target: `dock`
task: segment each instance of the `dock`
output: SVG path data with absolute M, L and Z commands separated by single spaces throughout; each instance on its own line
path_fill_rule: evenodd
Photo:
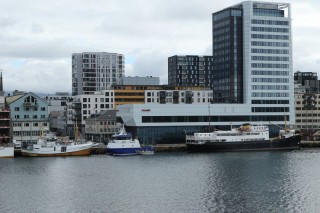
M 301 148 L 315 148 L 320 147 L 320 141 L 306 141 L 302 140 L 300 144 Z

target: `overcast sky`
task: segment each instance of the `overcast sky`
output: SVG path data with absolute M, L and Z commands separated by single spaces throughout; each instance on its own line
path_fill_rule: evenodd
M 212 55 L 211 14 L 226 7 L 236 4 L 242 1 L 230 0 L 134 0 L 56 0 L 52 1 L 34 0 L 0 0 L 0 68 L 3 74 L 4 82 L 4 90 L 10 92 L 17 90 L 52 94 L 56 92 L 71 92 L 71 54 L 90 51 L 120 53 L 126 56 L 126 76 L 159 76 L 162 84 L 167 84 L 167 57 L 174 55 L 184 55 L 188 54 L 201 55 Z M 319 53 L 320 49 L 320 1 L 312 0 L 287 0 L 291 3 L 292 15 L 293 59 L 293 71 L 299 70 L 303 72 L 319 72 L 320 57 Z

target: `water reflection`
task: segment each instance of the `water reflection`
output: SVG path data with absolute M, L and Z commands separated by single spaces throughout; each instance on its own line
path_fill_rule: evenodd
M 107 155 L 73 158 L 28 158 L 0 159 L 0 212 L 7 212 L 150 212 L 317 212 L 320 201 L 319 197 L 320 191 L 320 149 L 314 149 L 289 152 L 260 152 L 238 153 L 211 153 L 207 154 L 189 153 L 158 153 L 153 156 L 112 157 Z

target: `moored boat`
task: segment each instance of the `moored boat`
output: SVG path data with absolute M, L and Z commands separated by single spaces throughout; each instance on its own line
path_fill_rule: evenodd
M 62 141 L 57 138 L 53 133 L 47 130 L 42 136 L 40 136 L 36 144 L 31 144 L 26 147 L 28 148 L 22 148 L 21 151 L 22 156 L 35 157 L 43 157 L 64 156 L 79 156 L 90 155 L 93 144 L 91 141 L 78 141 L 77 138 L 73 141 Z
M 296 134 L 295 130 L 280 130 L 279 137 L 273 140 L 269 138 L 269 130 L 268 126 L 260 125 L 251 125 L 247 123 L 242 125 L 238 128 L 234 128 L 230 130 L 226 131 L 217 130 L 212 132 L 202 133 L 195 133 L 192 135 L 186 135 L 186 144 L 189 150 L 194 151 L 202 151 L 206 152 L 213 151 L 247 151 L 270 150 L 288 150 L 299 149 L 300 147 L 301 135 Z
M 14 156 L 14 144 L 10 143 L 0 143 L 0 158 L 13 158 Z
M 138 139 L 133 139 L 131 133 L 127 133 L 123 124 L 120 129 L 119 133 L 112 135 L 111 139 L 108 143 L 106 150 L 107 154 L 116 155 L 138 155 L 137 151 L 141 151 L 141 147 Z

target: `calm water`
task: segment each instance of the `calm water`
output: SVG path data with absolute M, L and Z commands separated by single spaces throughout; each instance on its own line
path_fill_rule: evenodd
M 307 149 L 297 151 L 283 152 L 214 153 L 209 154 L 173 153 L 157 153 L 152 156 L 113 157 L 105 155 L 85 157 L 53 158 L 27 158 L 19 157 L 12 159 L 0 159 L 0 212 L 320 212 L 320 149 Z

